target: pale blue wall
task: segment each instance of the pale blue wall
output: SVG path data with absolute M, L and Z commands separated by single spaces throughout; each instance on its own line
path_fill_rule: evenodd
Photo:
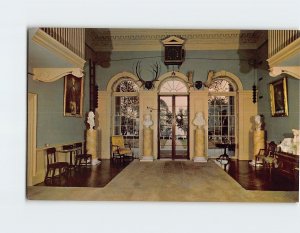
M 54 144 L 62 144 L 71 143 L 84 140 L 85 120 L 85 116 L 80 118 L 74 117 L 64 117 L 63 112 L 64 90 L 64 79 L 62 78 L 54 82 L 48 83 L 41 82 L 32 80 L 32 76 L 29 76 L 28 81 L 28 92 L 35 93 L 38 95 L 37 130 L 37 147 L 43 147 L 46 143 L 51 145 Z M 84 93 L 83 114 L 89 111 L 89 96 L 88 87 L 89 85 L 88 78 L 84 78 Z M 86 73 L 86 77 L 88 77 L 88 73 Z
M 194 71 L 194 81 L 200 80 L 206 82 L 208 70 L 213 70 L 217 71 L 224 70 L 231 72 L 240 78 L 245 89 L 251 89 L 254 81 L 254 74 L 253 69 L 250 68 L 247 61 L 254 56 L 254 52 L 245 50 L 241 51 L 233 50 L 228 50 L 224 51 L 187 51 L 185 60 L 179 71 L 185 74 L 189 71 Z M 150 51 L 152 52 L 112 52 L 110 59 L 111 59 L 109 67 L 105 68 L 97 66 L 96 71 L 96 79 L 100 90 L 106 90 L 106 87 L 111 77 L 120 72 L 127 71 L 132 72 L 134 64 L 140 60 L 142 61 L 141 66 L 143 71 L 142 76 L 144 80 L 151 80 L 152 78 L 150 70 L 152 65 L 157 61 L 161 63 L 162 70 L 161 73 L 162 74 L 168 71 L 162 60 L 162 52 L 158 51 L 156 52 Z
M 268 142 L 269 141 L 274 141 L 278 143 L 286 137 L 293 137 L 292 129 L 299 129 L 300 121 L 299 117 L 300 109 L 299 95 L 300 87 L 300 80 L 287 76 L 288 102 L 289 113 L 287 117 L 272 117 L 271 114 L 270 100 L 269 89 L 269 83 L 274 81 L 280 78 L 274 78 L 269 76 L 267 71 L 263 70 L 265 71 L 260 71 L 259 75 L 263 78 L 258 84 L 259 95 L 264 98 L 258 100 L 258 108 L 259 114 L 264 115 Z

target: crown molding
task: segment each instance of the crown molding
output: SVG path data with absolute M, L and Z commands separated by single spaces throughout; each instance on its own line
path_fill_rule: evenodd
M 158 51 L 162 50 L 162 41 L 166 38 L 170 36 L 181 38 L 185 41 L 185 50 L 217 50 L 244 49 L 256 49 L 267 40 L 264 31 L 246 30 L 184 30 L 140 29 L 87 29 L 87 43 L 96 51 L 149 51 L 154 50 Z
M 76 67 L 83 69 L 84 65 L 86 61 L 73 52 L 56 40 L 39 28 L 34 35 L 32 39 L 34 42 L 54 53 L 61 57 L 72 64 Z

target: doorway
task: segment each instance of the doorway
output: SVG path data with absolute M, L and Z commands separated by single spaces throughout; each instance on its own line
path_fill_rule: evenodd
M 188 135 L 189 129 L 189 99 L 187 95 L 160 95 L 158 98 L 158 107 L 159 105 L 158 117 L 159 121 L 158 126 L 158 136 L 159 140 L 158 145 L 158 159 L 189 159 L 189 139 Z

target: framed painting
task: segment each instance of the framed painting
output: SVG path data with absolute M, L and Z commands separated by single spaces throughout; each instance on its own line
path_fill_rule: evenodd
M 272 117 L 281 117 L 288 116 L 288 98 L 287 83 L 287 79 L 288 78 L 284 77 L 269 84 L 270 93 L 271 111 Z
M 64 86 L 64 116 L 67 116 L 82 117 L 83 101 L 83 78 L 78 78 L 72 75 L 67 75 L 66 77 L 65 75 Z

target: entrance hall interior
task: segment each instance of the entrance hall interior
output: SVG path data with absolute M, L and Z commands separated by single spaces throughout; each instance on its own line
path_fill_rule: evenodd
M 29 28 L 28 33 L 27 106 L 27 198 L 32 199 L 108 200 L 195 201 L 297 202 L 299 186 L 299 152 L 300 34 L 298 30 L 210 30 L 83 28 Z M 56 165 L 52 165 L 47 158 L 51 148 L 55 151 Z M 209 196 L 210 190 L 218 187 L 219 192 Z M 125 193 L 116 193 L 121 188 Z M 81 197 L 82 192 L 90 194 Z M 230 195 L 235 189 L 236 195 Z

